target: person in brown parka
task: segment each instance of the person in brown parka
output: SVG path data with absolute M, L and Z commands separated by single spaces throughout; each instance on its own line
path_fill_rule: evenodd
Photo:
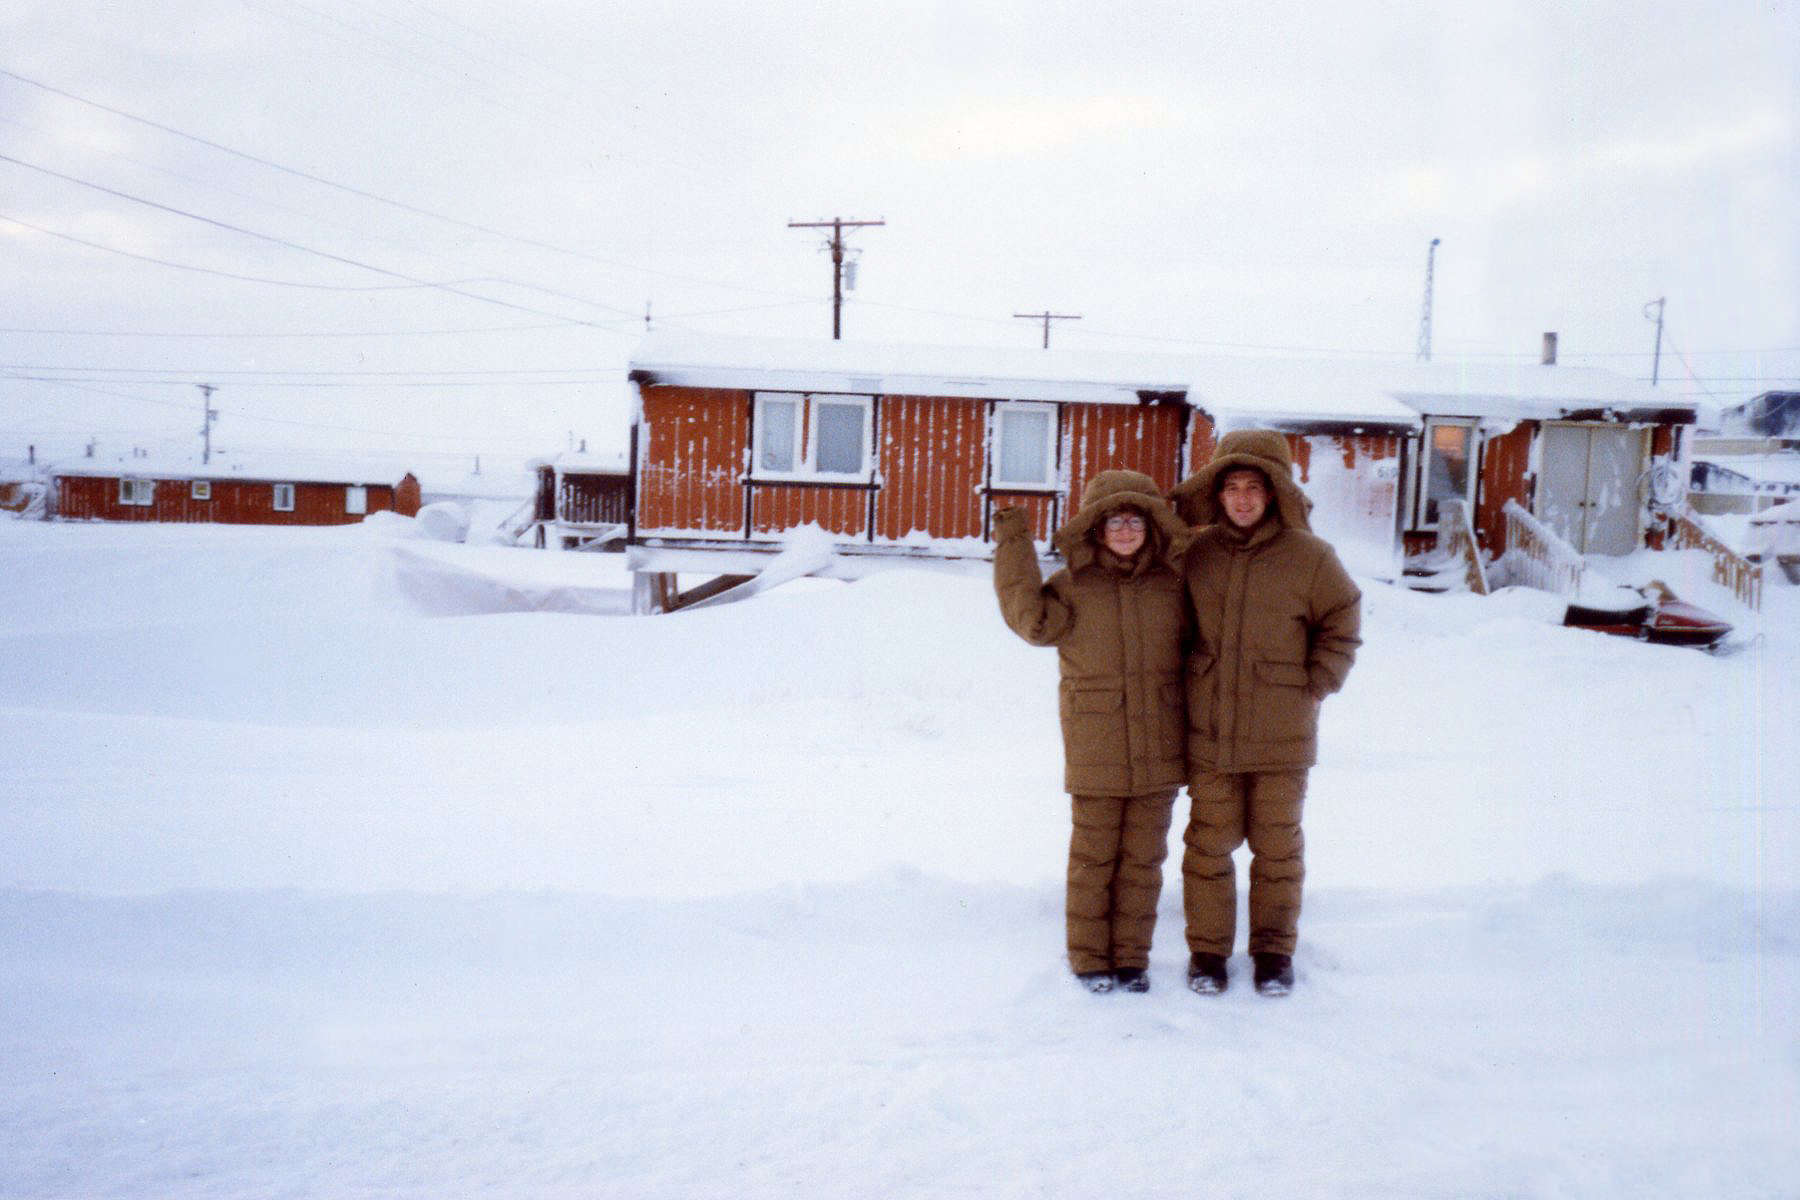
M 1290 990 L 1304 873 L 1301 820 L 1308 770 L 1315 760 L 1320 702 L 1343 685 L 1360 642 L 1360 593 L 1328 543 L 1309 532 L 1308 501 L 1293 479 L 1287 439 L 1272 430 L 1227 433 L 1209 463 L 1170 493 L 1183 519 L 1198 528 L 1185 564 L 1185 580 L 1197 630 L 1185 669 L 1191 809 L 1182 868 L 1191 988 L 1205 995 L 1225 990 L 1236 927 L 1236 886 L 1231 853 L 1247 839 L 1250 845 L 1249 944 L 1258 991 L 1279 996 Z
M 1084 490 L 1081 507 L 1054 536 L 1066 565 L 1043 582 L 1026 511 L 1011 508 L 995 515 L 995 585 L 1004 621 L 1028 643 L 1059 648 L 1061 723 L 1065 754 L 1065 786 L 1072 796 L 1073 826 L 1067 875 L 1066 920 L 1069 966 L 1091 991 L 1148 990 L 1147 969 L 1174 793 L 1187 777 L 1182 747 L 1186 731 L 1180 684 L 1187 618 L 1180 564 L 1190 534 L 1150 478 L 1132 470 L 1100 472 Z

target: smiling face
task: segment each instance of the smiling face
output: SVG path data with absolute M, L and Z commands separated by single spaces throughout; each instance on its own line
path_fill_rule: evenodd
M 1261 471 L 1253 468 L 1236 468 L 1224 473 L 1219 485 L 1218 500 L 1227 520 L 1235 527 L 1247 530 L 1257 525 L 1263 518 L 1271 498 L 1270 489 Z
M 1107 514 L 1102 522 L 1102 540 L 1106 548 L 1121 559 L 1131 559 L 1145 543 L 1147 535 L 1146 520 L 1143 514 L 1134 509 L 1122 508 Z

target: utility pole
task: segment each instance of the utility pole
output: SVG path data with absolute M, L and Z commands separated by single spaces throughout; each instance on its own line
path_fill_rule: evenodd
M 1666 300 L 1666 296 L 1645 305 L 1643 312 L 1646 319 L 1651 319 L 1650 308 L 1655 307 L 1656 337 L 1653 364 L 1652 387 L 1657 385 L 1659 375 L 1660 353 L 1660 346 L 1663 334 L 1663 314 Z
M 217 415 L 210 402 L 215 386 L 209 383 L 195 385 L 203 392 L 203 426 L 201 431 L 203 436 L 203 464 L 210 464 L 210 432 Z
M 1431 331 L 1433 300 L 1433 283 L 1435 259 L 1435 251 L 1441 239 L 1434 237 L 1429 244 L 1420 330 L 1417 353 L 1417 361 L 1429 362 L 1431 358 Z
M 843 290 L 845 245 L 843 239 L 843 229 L 885 225 L 885 220 L 852 220 L 840 218 L 834 218 L 828 221 L 805 222 L 789 221 L 788 228 L 829 228 L 833 232 L 827 246 L 832 252 L 833 274 L 833 340 L 841 340 L 841 313 Z
M 1048 350 L 1049 342 L 1050 321 L 1055 320 L 1081 320 L 1081 315 L 1065 314 L 1056 314 L 1046 311 L 1041 313 L 1013 313 L 1014 318 L 1022 319 L 1041 320 L 1043 327 L 1042 347 Z

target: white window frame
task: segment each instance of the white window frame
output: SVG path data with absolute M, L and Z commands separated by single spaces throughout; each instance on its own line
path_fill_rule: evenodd
M 754 398 L 751 444 L 751 479 L 777 481 L 867 483 L 874 477 L 873 413 L 874 396 L 859 394 L 787 392 L 756 392 Z M 821 403 L 858 407 L 861 414 L 860 429 L 862 468 L 851 472 L 824 471 L 818 468 L 818 433 L 817 406 Z M 773 470 L 762 466 L 763 439 L 771 419 L 767 414 L 769 401 L 793 404 L 793 420 L 800 425 L 792 431 L 797 460 L 790 470 Z
M 291 512 L 295 510 L 295 500 L 296 486 L 292 483 L 276 483 L 272 485 L 273 491 L 273 510 L 279 512 Z
M 368 515 L 368 487 L 364 485 L 346 485 L 345 492 L 345 511 L 347 515 Z
M 1420 450 L 1414 478 L 1413 496 L 1410 507 L 1413 517 L 1412 528 L 1416 530 L 1437 530 L 1437 520 L 1427 520 L 1428 484 L 1434 451 L 1433 446 L 1433 430 L 1442 427 L 1457 427 L 1467 430 L 1468 463 L 1464 498 L 1473 516 L 1480 471 L 1480 423 L 1478 418 L 1448 417 L 1427 417 L 1419 439 Z
M 1033 491 L 1054 492 L 1059 490 L 1058 467 L 1058 405 L 1026 401 L 999 401 L 994 404 L 991 431 L 992 440 L 990 482 L 992 488 L 1013 491 Z M 1023 415 L 1029 413 L 1040 413 L 1046 416 L 1045 460 L 1042 480 L 1018 480 L 1006 478 L 1002 473 L 1004 429 L 1008 415 Z
M 209 501 L 212 497 L 210 480 L 195 479 L 191 481 L 190 490 L 190 499 L 198 501 Z
M 119 502 L 121 506 L 149 506 L 153 505 L 154 481 L 149 479 L 137 477 L 120 477 Z

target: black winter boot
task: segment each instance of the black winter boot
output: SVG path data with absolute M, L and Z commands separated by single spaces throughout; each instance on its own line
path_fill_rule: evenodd
M 1223 993 L 1229 984 L 1225 957 L 1217 954 L 1200 952 L 1192 954 L 1188 970 L 1188 987 L 1201 995 L 1213 995 Z
M 1260 994 L 1267 996 L 1286 996 L 1292 991 L 1294 984 L 1291 956 L 1273 953 L 1258 953 L 1253 955 L 1255 987 Z
M 1137 967 L 1117 968 L 1114 973 L 1118 987 L 1125 992 L 1142 993 L 1149 991 L 1150 985 L 1146 969 Z
M 1090 992 L 1096 994 L 1110 993 L 1114 988 L 1115 983 L 1113 971 L 1108 970 L 1081 972 L 1076 974 L 1077 980 Z

